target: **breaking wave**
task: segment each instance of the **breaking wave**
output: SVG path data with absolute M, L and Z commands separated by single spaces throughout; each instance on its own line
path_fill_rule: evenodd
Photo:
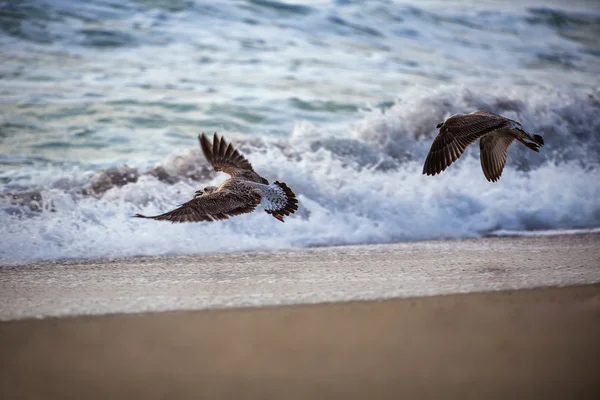
M 130 218 L 136 213 L 150 214 L 164 212 L 191 198 L 195 190 L 222 181 L 226 176 L 212 171 L 203 159 L 194 136 L 189 137 L 190 150 L 172 154 L 155 166 L 118 166 L 97 170 L 75 165 L 53 163 L 0 173 L 3 188 L 0 194 L 0 258 L 4 263 L 30 260 L 179 254 L 391 242 L 427 239 L 475 237 L 492 233 L 595 228 L 600 227 L 600 91 L 558 90 L 541 87 L 488 88 L 483 95 L 475 91 L 456 87 L 406 92 L 389 108 L 364 110 L 361 120 L 347 127 L 345 135 L 328 135 L 309 122 L 298 122 L 288 138 L 267 138 L 227 135 L 247 157 L 257 171 L 271 181 L 285 181 L 299 197 L 299 211 L 283 224 L 261 211 L 214 223 L 174 224 Z M 529 132 L 543 135 L 546 143 L 538 155 L 515 143 L 509 150 L 508 162 L 500 181 L 493 184 L 486 181 L 479 165 L 478 146 L 471 146 L 465 155 L 441 175 L 430 177 L 421 174 L 422 164 L 436 130 L 435 125 L 451 114 L 474 109 L 487 109 L 521 121 Z

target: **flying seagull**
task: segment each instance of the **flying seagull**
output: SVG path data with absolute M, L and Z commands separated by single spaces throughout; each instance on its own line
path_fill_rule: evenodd
M 534 151 L 539 153 L 539 147 L 543 146 L 544 142 L 541 135 L 531 135 L 525 131 L 520 123 L 497 114 L 481 110 L 467 114 L 459 114 L 451 116 L 445 121 L 437 125 L 439 132 L 432 144 L 424 165 L 423 174 L 435 175 L 443 171 L 461 156 L 467 147 L 476 140 L 480 138 L 480 160 L 484 175 L 488 181 L 495 182 L 500 178 L 506 161 L 508 148 L 515 139 Z
M 194 198 L 175 209 L 164 214 L 153 216 L 145 216 L 137 213 L 135 217 L 175 222 L 190 222 L 224 220 L 230 217 L 254 211 L 259 204 L 263 206 L 265 211 L 283 223 L 283 217 L 292 214 L 298 209 L 296 196 L 285 183 L 276 181 L 272 184 L 255 172 L 249 162 L 238 151 L 232 144 L 228 144 L 225 139 L 214 134 L 212 144 L 203 132 L 199 137 L 200 145 L 204 155 L 215 171 L 227 173 L 230 177 L 218 187 L 208 186 L 201 190 L 196 191 Z

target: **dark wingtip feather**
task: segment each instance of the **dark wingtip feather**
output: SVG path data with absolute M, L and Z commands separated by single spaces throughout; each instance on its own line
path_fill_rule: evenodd
M 253 171 L 251 164 L 246 160 L 244 156 L 240 154 L 233 144 L 229 143 L 223 136 L 219 136 L 216 131 L 212 138 L 212 142 L 203 132 L 199 137 L 202 150 L 206 159 L 213 167 L 217 171 L 223 171 L 227 173 L 227 169 L 231 169 L 235 168 Z
M 535 143 L 528 142 L 526 143 L 525 143 L 528 148 L 536 152 L 539 152 L 539 145 Z
M 210 164 L 211 161 L 213 156 L 212 149 L 210 142 L 208 138 L 204 132 L 199 135 L 199 138 L 201 149 L 205 157 Z
M 427 158 L 426 160 L 423 167 L 422 174 L 424 174 L 429 175 L 428 170 Z
M 227 143 L 223 136 L 219 137 L 215 131 L 213 138 L 213 154 L 217 156 L 222 159 L 224 156 L 225 150 L 227 146 Z
M 427 157 L 423 169 L 423 174 L 429 176 L 433 176 L 446 169 L 442 167 L 441 159 L 440 155 L 434 152 L 430 152 Z
M 493 183 L 499 181 L 502 174 L 502 172 L 497 176 L 488 176 L 485 170 L 484 171 L 484 175 L 488 181 Z
M 532 136 L 538 145 L 542 146 L 544 145 L 544 141 L 542 136 L 536 134 Z

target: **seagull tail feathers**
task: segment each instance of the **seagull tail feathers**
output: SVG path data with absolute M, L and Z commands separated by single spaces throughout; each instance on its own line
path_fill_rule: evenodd
M 283 223 L 284 221 L 283 217 L 294 213 L 298 208 L 298 201 L 295 194 L 285 183 L 276 181 L 272 185 L 268 185 L 271 189 L 276 189 L 269 192 L 269 196 L 265 210 L 269 214 Z

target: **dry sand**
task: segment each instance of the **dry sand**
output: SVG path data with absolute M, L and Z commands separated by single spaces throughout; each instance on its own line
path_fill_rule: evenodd
M 5 399 L 402 399 L 410 398 L 509 399 L 597 399 L 600 394 L 600 284 L 583 286 L 379 301 L 219 310 L 117 315 L 4 322 L 0 324 L 1 361 L 0 398 Z

